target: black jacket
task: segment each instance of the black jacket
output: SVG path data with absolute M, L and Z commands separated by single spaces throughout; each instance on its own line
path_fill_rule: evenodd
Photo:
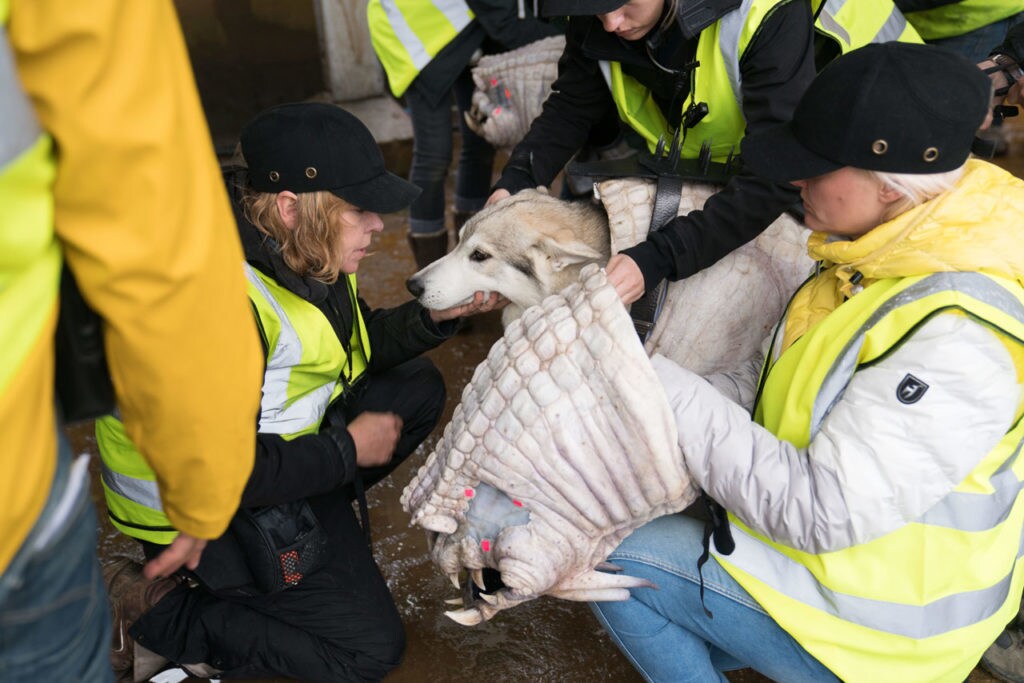
M 287 441 L 275 434 L 258 434 L 254 467 L 242 496 L 241 507 L 253 507 L 282 503 L 328 492 L 353 481 L 356 471 L 355 449 L 351 437 L 344 428 L 344 416 L 333 405 L 327 409 L 334 429 L 301 436 Z M 292 292 L 317 306 L 336 329 L 340 339 L 347 341 L 351 334 L 353 313 L 345 277 L 329 286 L 315 280 L 300 277 L 287 267 L 272 245 L 272 241 L 252 226 L 242 213 L 240 205 L 241 189 L 244 185 L 244 170 L 232 169 L 226 173 L 238 227 L 247 262 Z M 437 346 L 455 332 L 456 324 L 451 320 L 436 326 L 419 302 L 411 301 L 394 308 L 372 310 L 360 297 L 359 302 L 366 325 L 372 351 L 365 381 L 372 381 L 373 373 L 394 367 Z M 334 404 L 345 400 L 344 393 Z
M 1010 28 L 1003 43 L 993 48 L 990 54 L 1005 54 L 1011 57 L 1019 64 L 1024 63 L 1024 23 L 1020 23 Z
M 669 121 L 678 120 L 678 105 L 689 92 L 688 78 L 670 79 L 650 61 L 643 41 L 625 41 L 605 32 L 596 17 L 573 17 L 569 23 L 566 49 L 559 63 L 559 75 L 541 113 L 522 142 L 514 150 L 496 186 L 514 192 L 539 185 L 549 186 L 559 171 L 587 139 L 589 130 L 616 108 L 599 68 L 598 60 L 620 61 L 624 70 L 649 88 Z M 708 201 L 703 209 L 675 219 L 645 241 L 622 252 L 637 262 L 649 290 L 663 279 L 682 279 L 708 266 L 756 236 L 788 208 L 799 202 L 799 194 L 794 187 L 740 174 Z M 760 130 L 789 120 L 800 96 L 814 76 L 814 40 L 809 3 L 798 0 L 780 3 L 763 22 L 741 60 L 743 111 L 749 132 Z M 678 24 L 666 34 L 656 56 L 661 64 L 677 69 L 695 56 L 697 39 L 685 39 Z
M 457 78 L 469 65 L 474 53 L 479 49 L 485 54 L 494 54 L 518 48 L 540 39 L 561 33 L 561 28 L 535 18 L 532 13 L 532 2 L 524 2 L 526 16 L 521 20 L 518 16 L 518 4 L 516 0 L 465 0 L 476 17 L 427 64 L 410 86 L 415 88 L 429 100 L 436 104 L 446 97 Z

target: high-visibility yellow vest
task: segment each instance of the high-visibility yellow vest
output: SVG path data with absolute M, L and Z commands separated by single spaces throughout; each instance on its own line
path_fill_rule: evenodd
M 961 0 L 930 9 L 907 13 L 906 18 L 926 41 L 958 36 L 1009 17 L 1024 10 L 1024 0 Z M 985 46 L 986 50 L 996 45 Z
M 356 279 L 354 274 L 347 276 L 354 318 L 348 352 L 338 338 L 330 322 L 317 307 L 286 289 L 264 274 L 246 265 L 249 294 L 267 350 L 260 415 L 260 433 L 280 434 L 285 440 L 317 431 L 328 405 L 364 374 L 370 357 L 369 337 L 356 298 Z M 96 437 L 102 461 L 102 483 L 111 523 L 127 535 L 154 543 L 169 544 L 177 534 L 164 513 L 154 473 L 126 435 L 122 424 L 116 417 L 108 416 L 96 420 Z
M 391 91 L 395 97 L 401 97 L 412 82 L 427 64 L 473 20 L 474 14 L 463 0 L 432 0 L 425 2 L 418 0 L 370 0 L 367 9 L 367 17 L 372 45 L 387 75 Z
M 819 12 L 815 25 L 815 30 L 828 36 L 838 43 L 842 54 L 869 43 L 898 42 L 923 43 L 922 39 L 914 27 L 891 0 L 866 3 L 861 0 L 827 0 L 822 8 L 822 0 L 812 0 L 812 9 Z
M 56 170 L 52 139 L 42 129 L 20 81 L 6 28 L 10 11 L 9 0 L 0 0 L 0 357 L 0 420 L 4 433 L 0 457 L 0 494 L 4 508 L 0 515 L 4 538 L 0 543 L 0 571 L 6 566 L 36 521 L 47 498 L 56 465 L 56 437 L 53 387 L 55 330 L 62 252 L 54 231 L 54 203 L 53 188 Z
M 1021 533 L 1024 526 L 1024 461 L 1019 458 L 1024 431 L 1023 408 L 1018 406 L 1016 420 L 1004 437 L 957 487 L 919 518 L 882 537 L 847 548 L 813 555 L 773 542 L 730 516 L 737 548 L 733 555 L 715 557 L 788 633 L 841 679 L 852 681 L 964 681 L 980 655 L 1018 611 L 1023 583 Z M 762 377 L 763 389 L 753 417 L 772 433 L 799 448 L 807 447 L 857 367 L 880 359 L 931 316 L 952 311 L 972 316 L 1001 334 L 1020 375 L 1024 375 L 1024 290 L 1012 280 L 970 272 L 944 272 L 921 276 L 878 280 L 841 305 L 773 360 L 770 353 Z
M 781 0 L 745 0 L 740 6 L 703 30 L 698 39 L 696 59 L 699 63 L 690 95 L 682 107 L 684 112 L 693 102 L 706 102 L 709 113 L 688 132 L 680 154 L 682 158 L 696 159 L 704 142 L 710 141 L 712 160 L 724 161 L 732 151 L 737 153 L 746 128 L 742 107 L 740 61 L 762 22 Z M 830 0 L 819 16 L 816 28 L 837 40 L 844 53 L 864 44 L 894 40 L 921 42 L 890 0 L 880 0 L 870 3 Z M 619 62 L 602 62 L 601 67 L 612 93 L 620 118 L 647 140 L 649 149 L 654 152 L 660 136 L 670 137 L 669 125 L 647 87 L 623 72 Z

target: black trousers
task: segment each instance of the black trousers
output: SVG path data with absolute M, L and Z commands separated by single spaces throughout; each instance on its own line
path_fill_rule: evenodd
M 130 633 L 143 645 L 177 663 L 206 663 L 224 671 L 220 678 L 265 678 L 284 676 L 306 681 L 378 681 L 401 662 L 405 641 L 404 630 L 389 590 L 374 560 L 352 508 L 350 492 L 342 490 L 308 499 L 327 536 L 330 549 L 326 567 L 303 578 L 301 584 L 275 594 L 247 596 L 216 594 L 202 587 L 179 586 L 136 622 Z M 444 409 L 445 393 L 441 375 L 428 359 L 419 358 L 371 378 L 365 392 L 351 408 L 351 418 L 363 411 L 392 411 L 403 417 L 403 430 L 393 461 L 386 466 L 366 471 L 366 486 L 380 480 L 411 454 L 436 426 Z M 147 555 L 161 548 L 149 547 Z

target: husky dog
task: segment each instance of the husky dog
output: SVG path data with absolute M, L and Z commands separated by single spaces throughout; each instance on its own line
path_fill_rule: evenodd
M 577 281 L 580 270 L 589 263 L 605 263 L 609 257 L 610 242 L 607 216 L 600 208 L 585 202 L 566 202 L 550 196 L 544 191 L 531 189 L 520 192 L 479 212 L 462 227 L 457 245 L 450 253 L 416 273 L 406 281 L 407 290 L 427 309 L 444 309 L 469 301 L 477 291 L 498 292 L 511 302 L 502 313 L 502 324 L 507 325 L 521 314 L 524 309 L 539 303 L 547 296 Z
M 526 309 L 575 281 L 580 270 L 589 263 L 605 264 L 610 255 L 646 238 L 657 188 L 650 180 L 623 178 L 603 181 L 596 188 L 604 209 L 584 203 L 563 201 L 536 190 L 526 190 L 485 209 L 464 225 L 456 249 L 407 280 L 408 289 L 426 308 L 441 309 L 468 301 L 475 291 L 497 291 L 513 303 L 503 311 L 502 322 L 506 326 Z M 781 216 L 759 236 L 701 272 L 669 285 L 659 321 L 645 345 L 649 354 L 661 353 L 687 369 L 703 375 L 733 368 L 754 355 L 781 314 L 790 295 L 806 277 L 813 264 L 806 252 L 807 229 L 787 215 Z M 708 184 L 686 184 L 680 198 L 679 214 L 699 208 L 718 189 Z

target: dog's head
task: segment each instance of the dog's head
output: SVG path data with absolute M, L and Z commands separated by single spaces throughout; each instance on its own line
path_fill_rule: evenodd
M 458 243 L 450 253 L 416 273 L 406 283 L 408 289 L 427 309 L 442 310 L 471 301 L 475 292 L 497 292 L 513 303 L 524 308 L 537 303 L 575 278 L 575 272 L 585 264 L 608 259 L 608 232 L 606 220 L 600 210 L 585 204 L 564 202 L 537 190 L 526 190 L 482 210 L 465 224 L 460 232 Z

